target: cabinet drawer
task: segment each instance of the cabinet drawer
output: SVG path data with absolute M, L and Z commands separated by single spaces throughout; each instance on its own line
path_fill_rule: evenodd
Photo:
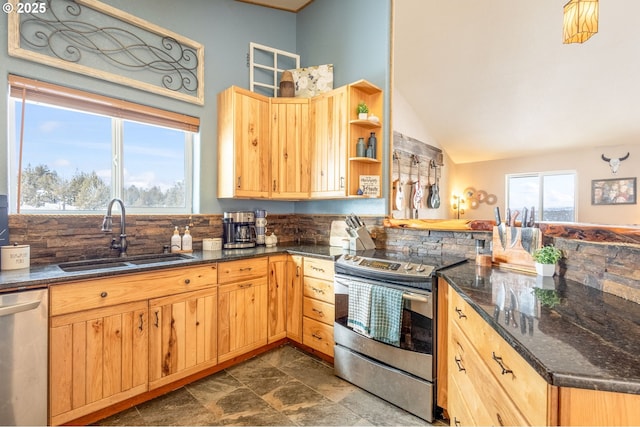
M 310 277 L 304 277 L 304 281 L 303 292 L 304 296 L 311 298 L 317 299 L 334 305 L 334 297 L 333 282 L 330 282 L 323 280 Z
M 457 292 L 452 292 L 450 303 L 453 310 L 450 314 L 450 319 L 469 340 L 473 342 L 477 352 L 496 380 L 505 390 L 531 424 L 538 425 L 547 425 L 547 419 L 548 383 L 518 353 L 513 347 L 509 344 L 473 309 L 460 296 Z
M 456 383 L 460 390 L 464 390 L 463 398 L 478 425 L 530 425 L 529 421 L 522 415 L 510 396 L 502 389 L 479 354 L 467 338 L 456 325 L 452 325 L 450 332 L 449 364 L 450 378 Z
M 208 265 L 185 268 L 154 270 L 149 272 L 133 274 L 124 274 L 101 279 L 95 279 L 64 283 L 50 286 L 50 316 L 52 316 L 136 301 L 209 287 L 217 284 L 217 264 L 206 264 Z
M 303 320 L 303 344 L 308 346 L 333 357 L 334 351 L 333 327 L 306 317 Z
M 334 305 L 305 296 L 303 306 L 303 314 L 307 317 L 329 325 L 333 325 L 335 317 L 335 309 Z
M 234 261 L 223 262 L 218 264 L 218 280 L 220 284 L 222 284 L 245 280 L 260 277 L 266 277 L 268 270 L 268 260 L 267 256 L 262 258 L 250 259 L 246 259 Z
M 468 394 L 462 392 L 460 387 L 453 377 L 448 383 L 447 395 L 448 399 L 448 404 L 447 409 L 449 414 L 450 424 L 452 426 L 458 426 L 463 425 L 465 426 L 480 425 L 475 419 L 474 412 L 469 409 L 466 397 Z M 476 415 L 479 411 L 475 411 Z
M 334 278 L 334 261 L 328 260 L 306 257 L 304 259 L 304 275 L 307 276 L 330 281 L 333 282 Z

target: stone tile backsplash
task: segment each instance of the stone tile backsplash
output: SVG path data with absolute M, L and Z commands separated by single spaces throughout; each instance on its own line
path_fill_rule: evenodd
M 103 215 L 20 215 L 9 215 L 10 242 L 31 245 L 31 265 L 40 265 L 93 258 L 115 256 L 109 247 L 112 236 L 116 237 L 119 232 L 119 217 L 114 215 L 114 233 L 100 232 Z M 545 244 L 553 243 L 563 250 L 565 256 L 560 265 L 560 272 L 567 278 L 621 297 L 640 303 L 640 248 L 630 245 L 585 242 L 571 239 L 545 237 Z M 376 248 L 428 256 L 450 255 L 475 259 L 475 239 L 485 240 L 488 244 L 492 239 L 491 232 L 477 232 L 443 231 L 390 228 L 383 227 L 383 216 L 361 216 L 376 243 Z M 222 215 L 186 215 L 156 216 L 131 214 L 127 216 L 128 253 L 132 255 L 147 253 L 161 253 L 164 245 L 168 245 L 175 226 L 182 232 L 188 224 L 193 237 L 193 250 L 202 250 L 202 238 L 222 237 Z M 276 233 L 279 243 L 329 244 L 331 221 L 345 219 L 342 215 L 268 214 L 267 234 Z

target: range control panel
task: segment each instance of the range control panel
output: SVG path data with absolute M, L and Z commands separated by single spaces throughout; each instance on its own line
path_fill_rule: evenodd
M 357 255 L 345 254 L 336 261 L 339 264 L 343 265 L 347 268 L 356 271 L 360 270 L 362 272 L 366 271 L 391 273 L 400 276 L 413 276 L 430 277 L 436 267 L 423 264 L 415 264 L 408 262 L 392 261 L 373 258 L 364 257 Z

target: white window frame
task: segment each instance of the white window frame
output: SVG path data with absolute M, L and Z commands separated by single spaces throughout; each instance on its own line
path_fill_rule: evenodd
M 149 214 L 192 214 L 197 209 L 194 205 L 194 192 L 196 188 L 194 181 L 194 165 L 197 155 L 193 147 L 199 146 L 199 133 L 185 131 L 185 162 L 184 166 L 185 174 L 185 207 L 162 208 L 154 207 L 144 208 L 126 206 L 128 213 Z M 8 142 L 9 167 L 8 188 L 9 210 L 12 214 L 17 212 L 17 188 L 18 172 L 16 139 L 17 131 L 14 126 L 16 118 L 16 104 L 22 100 L 8 96 Z M 123 198 L 124 166 L 122 161 L 123 143 L 123 123 L 125 119 L 105 116 L 111 118 L 112 128 L 112 135 L 111 142 L 112 158 L 111 197 Z M 101 211 L 85 210 L 51 210 L 37 209 L 27 210 L 21 209 L 19 213 L 34 214 L 64 215 L 73 214 L 94 214 Z M 47 106 L 51 108 L 57 108 L 66 109 L 63 107 L 40 102 L 38 104 Z M 85 112 L 78 109 L 66 108 L 73 111 Z M 139 122 L 151 126 L 155 125 Z
M 250 83 L 250 90 L 254 91 L 255 87 L 261 87 L 271 91 L 273 97 L 278 97 L 280 75 L 285 69 L 278 68 L 279 61 L 278 60 L 280 55 L 289 58 L 294 59 L 296 63 L 296 68 L 300 68 L 300 56 L 296 54 L 273 48 L 252 42 L 250 42 L 249 55 Z M 256 82 L 254 78 L 254 73 L 255 69 L 261 69 L 272 73 L 272 84 Z M 260 64 L 255 62 L 255 51 L 261 51 L 272 55 L 273 61 L 271 65 L 267 64 Z
M 510 208 L 510 202 L 509 198 L 510 192 L 510 178 L 534 177 L 538 177 L 538 184 L 539 192 L 537 204 L 535 207 L 537 212 L 535 213 L 537 222 L 542 222 L 546 221 L 542 218 L 542 214 L 544 211 L 544 177 L 556 175 L 574 175 L 574 189 L 573 200 L 574 204 L 573 208 L 574 214 L 573 222 L 578 221 L 578 178 L 577 171 L 573 170 L 560 170 L 558 171 L 532 172 L 526 173 L 505 174 L 505 208 Z M 514 207 L 511 209 L 521 209 L 522 207 Z

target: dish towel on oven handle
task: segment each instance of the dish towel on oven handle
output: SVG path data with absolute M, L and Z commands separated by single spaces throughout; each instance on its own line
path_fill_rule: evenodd
M 373 286 L 371 292 L 370 329 L 370 336 L 376 340 L 399 347 L 400 343 L 403 303 L 403 292 L 397 289 L 381 286 Z
M 348 288 L 349 298 L 348 311 L 347 326 L 351 328 L 356 332 L 369 337 L 370 329 L 370 319 L 371 297 L 372 285 L 359 282 L 349 282 Z

